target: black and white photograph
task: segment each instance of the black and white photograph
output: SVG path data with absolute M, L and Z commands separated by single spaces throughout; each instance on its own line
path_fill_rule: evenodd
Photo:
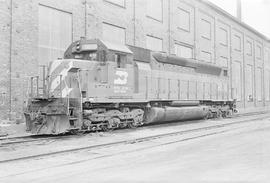
M 270 0 L 0 0 L 0 183 L 172 183 L 270 183 Z

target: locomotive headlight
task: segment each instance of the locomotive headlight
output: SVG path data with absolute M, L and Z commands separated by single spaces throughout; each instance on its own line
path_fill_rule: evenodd
M 96 100 L 92 97 L 91 97 L 87 99 L 89 100 L 87 101 L 91 102 L 94 102 Z
M 79 50 L 80 48 L 80 42 L 77 42 L 76 46 L 76 50 Z

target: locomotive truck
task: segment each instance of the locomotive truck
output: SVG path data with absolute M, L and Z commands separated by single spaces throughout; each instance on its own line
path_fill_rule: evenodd
M 83 38 L 72 43 L 65 52 L 63 58 L 51 62 L 47 68 L 43 67 L 43 72 L 42 76 L 31 77 L 29 97 L 24 113 L 25 114 L 27 130 L 34 134 L 53 134 L 74 133 L 87 131 L 110 130 L 118 128 L 134 128 L 146 124 L 207 118 L 218 117 L 225 117 L 235 112 L 235 101 L 229 96 L 229 80 L 228 71 L 220 67 L 192 59 L 188 59 L 159 52 L 153 52 L 147 49 L 131 46 L 121 45 L 98 39 L 87 40 Z

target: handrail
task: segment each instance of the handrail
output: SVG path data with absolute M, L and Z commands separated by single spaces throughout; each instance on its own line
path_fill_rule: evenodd
M 83 108 L 83 104 L 81 103 L 83 103 L 83 99 L 81 98 L 83 98 L 82 93 L 81 84 L 79 78 L 80 77 L 79 74 L 81 70 L 79 69 L 78 68 L 77 75 L 77 79 L 79 87 L 80 97 L 80 104 L 81 112 Z

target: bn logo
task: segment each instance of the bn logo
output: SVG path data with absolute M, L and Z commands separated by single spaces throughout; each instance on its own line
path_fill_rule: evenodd
M 116 76 L 116 78 L 114 80 L 114 84 L 117 85 L 123 85 L 127 84 L 128 74 L 126 71 L 117 70 L 115 74 Z

